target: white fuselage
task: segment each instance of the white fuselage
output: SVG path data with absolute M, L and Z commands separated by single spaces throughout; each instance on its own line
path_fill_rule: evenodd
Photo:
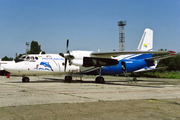
M 24 55 L 21 59 L 20 61 L 14 62 L 15 61 L 10 62 L 7 64 L 3 64 L 1 67 L 1 69 L 3 69 L 15 75 L 45 75 L 52 74 L 50 75 L 60 74 L 58 75 L 62 74 L 69 73 L 69 74 L 77 72 L 84 73 L 84 71 L 89 72 L 95 69 L 99 69 L 98 68 L 92 67 L 83 67 L 83 57 L 91 57 L 91 55 L 92 51 L 72 51 L 70 54 L 76 57 L 71 61 L 71 65 L 70 66 L 68 61 L 67 64 L 66 71 L 64 71 L 65 67 L 64 65 L 65 61 L 65 59 L 59 55 L 57 54 L 40 54 Z M 130 59 L 135 56 L 139 56 L 138 55 L 134 55 L 130 54 L 132 55 L 121 55 L 117 57 L 116 57 L 112 59 L 117 59 L 118 61 L 125 58 L 128 59 Z
M 35 75 L 42 74 L 40 75 L 47 74 L 63 74 L 64 72 L 73 71 L 79 71 L 79 66 L 69 65 L 69 62 L 67 65 L 66 71 L 64 71 L 64 61 L 65 61 L 63 57 L 62 57 L 57 54 L 35 54 L 33 55 L 28 55 L 28 59 L 26 55 L 26 58 L 22 61 L 16 62 L 10 62 L 7 64 L 1 66 L 3 69 L 11 73 L 11 74 L 20 75 L 24 75 L 22 74 L 29 75 Z

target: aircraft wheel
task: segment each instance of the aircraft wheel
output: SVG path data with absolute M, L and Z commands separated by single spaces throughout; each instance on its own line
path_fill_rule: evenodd
M 65 76 L 65 84 L 66 82 L 71 83 L 72 81 L 72 76 Z
M 96 77 L 96 80 L 95 78 L 96 83 L 105 83 L 104 78 L 102 77 Z
M 72 76 L 68 76 L 68 83 L 71 83 L 72 81 Z
M 23 77 L 22 80 L 22 82 L 27 82 L 25 83 L 29 82 L 29 77 Z
M 65 84 L 68 80 L 68 76 L 65 76 Z

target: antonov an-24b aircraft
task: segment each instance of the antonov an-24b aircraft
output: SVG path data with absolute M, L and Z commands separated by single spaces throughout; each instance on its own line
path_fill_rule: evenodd
M 170 57 L 171 57 L 176 54 L 175 53 L 174 51 L 152 51 L 153 45 L 153 31 L 150 29 L 145 29 L 144 33 L 142 37 L 137 50 L 135 51 L 128 51 L 108 52 L 104 52 L 82 51 L 73 51 L 69 52 L 68 47 L 69 43 L 69 39 L 67 39 L 67 49 L 65 54 L 61 53 L 57 54 L 40 54 L 24 55 L 19 59 L 10 63 L 1 65 L 1 70 L 5 70 L 11 73 L 12 74 L 21 75 L 23 76 L 22 81 L 23 82 L 29 82 L 29 77 L 25 77 L 29 75 L 58 74 L 64 74 L 70 72 L 68 71 L 78 70 L 79 75 L 100 75 L 94 80 L 98 83 L 104 83 L 105 81 L 102 75 L 115 75 L 123 73 L 130 73 L 141 69 L 145 67 L 150 67 L 156 65 L 153 63 L 157 60 L 164 59 Z M 157 54 L 165 53 L 169 53 L 169 54 L 156 57 L 151 57 L 153 56 L 151 55 L 155 53 L 159 53 Z M 70 74 L 65 76 L 65 80 L 71 81 L 72 79 L 73 74 Z

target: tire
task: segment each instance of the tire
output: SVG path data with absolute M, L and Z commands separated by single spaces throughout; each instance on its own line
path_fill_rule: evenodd
M 24 76 L 22 79 L 22 82 L 26 82 L 24 80 Z
M 68 83 L 71 83 L 72 81 L 72 76 L 68 76 Z
M 65 76 L 65 83 L 68 82 L 68 76 Z
M 96 80 L 95 78 L 96 83 L 105 83 L 104 78 L 102 77 L 96 77 Z
M 72 76 L 65 76 L 65 84 L 66 82 L 71 83 L 72 81 Z
M 99 78 L 100 83 L 105 83 L 104 78 L 102 77 Z
M 23 77 L 22 80 L 22 82 L 26 82 L 25 83 L 29 82 L 29 77 Z

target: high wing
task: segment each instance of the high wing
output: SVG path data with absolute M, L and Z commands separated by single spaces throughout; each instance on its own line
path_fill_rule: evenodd
M 117 52 L 93 52 L 91 53 L 91 57 L 107 58 L 111 58 L 112 56 L 116 56 L 128 54 L 159 54 L 170 53 L 165 57 L 169 56 L 167 57 L 171 56 L 173 56 L 171 55 L 176 53 L 173 51 L 119 51 Z M 164 59 L 163 57 L 162 59 Z

